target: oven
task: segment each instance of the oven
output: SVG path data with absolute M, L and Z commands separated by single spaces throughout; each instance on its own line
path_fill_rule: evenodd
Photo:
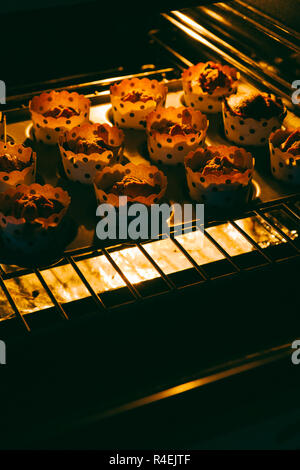
M 2 388 L 1 413 L 2 419 L 1 448 L 199 448 L 214 446 L 214 440 L 229 432 L 238 434 L 246 426 L 262 425 L 280 416 L 273 429 L 272 445 L 281 448 L 297 441 L 297 432 L 291 423 L 297 412 L 297 367 L 291 363 L 292 342 L 297 339 L 300 324 L 298 299 L 300 206 L 299 186 L 279 182 L 272 177 L 266 148 L 255 151 L 256 163 L 250 200 L 246 207 L 216 213 L 205 209 L 204 231 L 195 218 L 185 222 L 184 229 L 171 220 L 171 233 L 161 233 L 158 240 L 134 241 L 130 240 L 100 241 L 95 237 L 96 203 L 92 188 L 66 181 L 58 150 L 35 141 L 28 108 L 29 99 L 43 91 L 58 90 L 76 91 L 91 99 L 90 121 L 112 124 L 109 86 L 124 78 L 141 77 L 156 78 L 168 87 L 167 105 L 182 106 L 181 72 L 186 68 L 204 59 L 225 62 L 237 68 L 242 73 L 242 85 L 281 96 L 288 110 L 286 125 L 299 128 L 299 106 L 291 102 L 292 82 L 299 78 L 300 35 L 296 31 L 253 6 L 237 0 L 224 3 L 207 2 L 203 5 L 152 14 L 150 27 L 137 29 L 143 50 L 106 62 L 101 71 L 60 75 L 34 82 L 29 75 L 28 83 L 8 85 L 6 104 L 1 107 L 7 118 L 7 140 L 33 145 L 37 153 L 37 181 L 67 188 L 72 197 L 71 207 L 57 243 L 41 255 L 23 258 L 1 244 L 0 277 L 0 338 L 6 345 L 6 364 L 1 365 Z M 189 203 L 182 168 L 167 168 L 169 202 Z M 125 144 L 125 157 L 134 164 L 148 160 L 144 134 L 128 131 Z M 214 116 L 208 132 L 208 144 L 226 144 L 221 118 Z M 255 440 L 251 432 L 245 440 L 249 446 Z

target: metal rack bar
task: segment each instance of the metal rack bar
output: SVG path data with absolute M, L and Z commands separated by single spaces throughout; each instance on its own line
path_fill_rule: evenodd
M 260 210 L 256 210 L 255 213 L 262 218 L 274 229 L 286 240 L 288 244 L 292 246 L 299 254 L 300 252 L 300 250 L 293 242 L 276 224 L 271 221 L 271 219 L 262 212 Z
M 274 264 L 274 262 L 261 248 L 258 243 L 257 243 L 240 227 L 239 226 L 235 221 L 231 220 L 230 219 L 230 223 L 247 239 L 252 246 L 254 246 L 257 251 L 264 257 L 269 264 Z
M 49 297 L 53 303 L 56 309 L 63 318 L 67 320 L 69 319 L 62 306 L 57 300 L 53 293 L 46 282 L 41 273 L 39 270 L 40 269 L 35 268 L 34 271 L 34 272 L 38 278 Z
M 145 249 L 142 244 L 138 243 L 137 244 L 138 248 L 140 249 L 143 254 L 158 272 L 168 286 L 170 290 L 175 290 L 176 288 L 175 284 L 172 281 L 162 270 L 152 257 L 149 254 Z
M 208 239 L 220 252 L 228 261 L 234 268 L 237 272 L 241 272 L 241 268 L 234 262 L 232 258 L 220 244 L 205 230 L 204 229 L 204 234 Z
M 188 260 L 197 271 L 199 273 L 203 280 L 207 281 L 210 280 L 204 271 L 196 262 L 184 248 L 175 238 L 170 237 L 170 239 L 177 247 Z
M 300 218 L 300 216 L 296 213 L 288 206 L 287 205 L 286 203 L 282 203 L 282 205 L 288 213 L 292 215 L 292 217 L 297 219 L 297 220 L 299 224 Z
M 218 5 L 219 9 L 229 12 L 253 25 L 257 30 L 262 32 L 281 44 L 298 53 L 299 53 L 299 48 L 285 37 L 278 32 L 274 31 L 274 26 L 275 24 L 274 19 L 272 19 L 258 10 L 255 9 L 241 1 L 236 1 L 234 6 L 236 7 L 234 9 L 230 4 L 222 3 Z M 258 17 L 260 21 L 255 20 L 249 16 L 249 11 L 253 13 Z M 265 23 L 272 21 L 272 31 Z M 204 12 L 209 8 L 202 7 Z M 242 11 L 237 8 L 237 6 L 242 7 Z M 292 34 L 286 31 L 285 34 Z M 298 36 L 296 32 L 294 32 Z
M 97 86 L 108 86 L 113 82 L 136 77 L 148 77 L 174 71 L 174 67 L 168 67 L 166 68 L 158 69 L 149 71 L 145 71 L 135 74 L 130 74 L 122 75 L 105 79 L 96 80 L 89 82 L 73 85 L 61 87 L 55 87 L 56 91 L 60 91 L 65 90 L 69 91 L 76 90 L 81 90 L 85 88 Z M 29 92 L 17 95 L 7 97 L 7 104 L 11 103 L 9 102 L 28 100 L 33 96 L 37 94 L 36 90 L 31 92 Z M 42 91 L 46 93 L 52 90 L 54 88 L 50 88 Z
M 27 322 L 22 315 L 16 305 L 7 288 L 5 284 L 1 275 L 0 273 L 0 284 L 7 298 L 9 303 L 18 319 L 21 321 L 22 325 L 26 327 L 27 332 L 30 332 L 31 330 Z
M 283 32 L 287 35 L 294 38 L 297 38 L 298 41 L 300 41 L 300 34 L 295 30 L 291 28 L 284 25 L 276 19 L 272 17 L 271 17 L 264 12 L 259 10 L 245 2 L 241 0 L 235 0 L 235 3 L 244 7 L 256 14 L 262 18 L 267 22 L 272 25 L 272 27 L 276 26 L 281 33 Z M 222 6 L 224 5 L 223 3 Z

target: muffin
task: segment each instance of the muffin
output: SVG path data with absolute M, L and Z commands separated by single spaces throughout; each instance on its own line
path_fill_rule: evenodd
M 228 140 L 241 145 L 258 146 L 262 146 L 266 144 L 270 133 L 281 127 L 282 122 L 286 115 L 286 110 L 280 98 L 276 97 L 271 94 L 255 92 L 233 95 L 224 99 L 223 106 L 223 116 L 225 135 Z
M 71 200 L 67 192 L 49 185 L 31 184 L 33 185 L 21 185 L 16 188 L 10 188 L 0 194 L 0 226 L 3 240 L 13 249 L 27 253 L 38 250 L 42 247 L 49 247 L 49 240 L 65 215 Z
M 34 182 L 36 170 L 36 154 L 30 147 L 25 147 L 21 144 L 8 144 L 0 141 L 0 191 L 4 191 L 10 187 L 15 187 L 20 184 L 30 184 Z
M 86 123 L 67 132 L 59 138 L 59 147 L 66 176 L 71 180 L 86 184 L 92 184 L 95 174 L 106 166 L 111 165 L 122 160 L 122 156 L 124 143 L 124 135 L 122 131 L 116 127 L 113 127 L 108 124 L 92 124 Z
M 37 141 L 52 145 L 57 143 L 61 134 L 89 120 L 90 101 L 82 95 L 75 92 L 70 93 L 66 91 L 57 92 L 52 90 L 50 93 L 45 92 L 38 96 L 36 96 L 29 102 L 29 108 L 31 115 L 35 137 Z
M 157 167 L 143 164 L 135 165 L 129 163 L 123 166 L 118 164 L 111 167 L 107 167 L 97 174 L 94 181 L 94 186 L 98 204 L 107 203 L 119 208 L 119 197 L 126 196 L 128 203 L 135 202 L 143 203 L 148 206 L 161 200 L 165 193 L 167 186 L 167 179 L 163 172 L 159 171 Z
M 254 159 L 251 154 L 242 148 L 234 147 L 221 146 L 210 146 L 205 149 L 199 148 L 189 153 L 185 158 L 185 166 L 187 182 L 190 195 L 193 200 L 218 207 L 235 206 L 246 202 L 249 197 L 254 166 Z
M 211 61 L 204 63 L 199 63 L 196 65 L 192 66 L 183 72 L 182 77 L 185 104 L 206 113 L 214 113 L 221 112 L 222 108 L 222 102 L 224 97 L 236 92 L 240 75 L 237 70 L 226 65 L 223 65 Z
M 271 170 L 274 177 L 282 181 L 295 184 L 300 184 L 300 128 L 293 130 L 278 130 L 270 135 L 269 141 Z
M 167 87 L 156 80 L 150 80 L 147 78 L 137 79 L 139 78 L 134 78 L 130 79 L 125 79 L 119 83 L 113 84 L 110 88 L 110 93 L 114 123 L 119 127 L 124 128 L 140 129 L 144 130 L 146 126 L 146 118 L 149 113 L 157 108 L 157 106 L 164 106 L 167 93 Z
M 176 108 L 172 107 L 164 108 L 159 107 L 157 110 L 151 112 L 147 118 L 147 142 L 150 159 L 156 162 L 171 165 L 183 164 L 184 156 L 190 151 L 205 145 L 206 134 L 209 123 L 205 115 L 198 111 L 191 108 L 181 107 Z

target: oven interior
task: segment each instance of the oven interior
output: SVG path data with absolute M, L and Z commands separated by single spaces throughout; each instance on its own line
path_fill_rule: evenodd
M 72 198 L 71 210 L 54 249 L 34 259 L 16 258 L 15 254 L 1 248 L 0 273 L 0 336 L 7 341 L 11 364 L 5 371 L 8 383 L 18 382 L 13 391 L 4 385 L 3 395 L 18 411 L 22 424 L 16 434 L 28 446 L 42 423 L 47 422 L 47 438 L 79 424 L 84 414 L 106 420 L 110 410 L 126 411 L 125 404 L 197 378 L 232 369 L 235 360 L 241 368 L 257 367 L 287 355 L 299 327 L 297 311 L 299 304 L 296 294 L 299 266 L 300 192 L 296 186 L 280 184 L 272 178 L 265 150 L 257 151 L 252 200 L 246 208 L 222 214 L 206 211 L 204 232 L 200 228 L 197 220 L 192 220 L 183 227 L 171 223 L 170 235 L 162 233 L 159 240 L 100 242 L 95 239 L 96 203 L 92 189 L 66 180 L 56 149 L 34 142 L 38 156 L 38 182 L 59 185 L 70 191 Z M 92 122 L 110 122 L 109 85 L 123 77 L 146 76 L 164 80 L 169 89 L 168 104 L 182 105 L 180 75 L 184 68 L 203 59 L 222 60 L 238 67 L 243 77 L 242 86 L 272 91 L 282 96 L 289 109 L 288 123 L 298 123 L 297 109 L 290 104 L 291 68 L 299 72 L 299 35 L 295 35 L 292 42 L 288 31 L 266 16 L 238 1 L 163 13 L 147 34 L 147 62 L 135 66 L 131 63 L 81 77 L 63 77 L 56 81 L 46 81 L 25 87 L 16 86 L 7 100 L 8 137 L 18 142 L 32 142 L 34 138 L 28 112 L 28 99 L 42 90 L 59 89 L 77 90 L 92 100 L 91 117 Z M 169 182 L 167 198 L 171 201 L 189 202 L 182 169 L 166 169 Z M 134 163 L 148 161 L 144 135 L 128 132 L 124 155 Z M 215 116 L 208 132 L 208 143 L 225 143 L 221 121 Z M 13 424 L 8 422 L 10 405 L 3 416 L 8 425 L 7 442 L 16 431 Z M 30 421 L 28 438 L 24 435 L 28 416 Z M 34 393 L 33 384 L 40 390 L 47 390 L 46 394 Z M 32 408 L 43 410 L 43 414 L 32 412 Z M 61 382 L 54 378 L 58 372 Z M 244 24 L 247 12 L 247 29 Z

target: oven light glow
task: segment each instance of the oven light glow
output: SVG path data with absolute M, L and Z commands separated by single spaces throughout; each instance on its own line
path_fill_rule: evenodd
M 90 121 L 93 123 L 107 123 L 111 125 L 111 123 L 109 119 L 108 118 L 108 112 L 111 107 L 110 103 L 106 104 L 104 104 L 92 106 L 90 110 Z
M 0 287 L 0 321 L 5 320 L 14 316 L 14 313 L 10 305 L 7 300 L 3 290 Z
M 47 293 L 34 273 L 5 280 L 5 284 L 21 313 L 25 314 L 53 307 L 52 303 Z M 42 276 L 55 296 L 58 302 L 65 303 L 84 298 L 91 295 L 71 265 L 64 265 L 41 271 Z M 126 284 L 110 262 L 103 254 L 93 257 L 75 261 L 78 267 L 95 292 L 99 294 L 126 286 Z M 137 284 L 147 280 L 158 278 L 160 274 L 137 246 L 133 246 L 110 252 L 110 256 L 132 284 Z M 167 238 L 142 244 L 144 248 L 161 269 L 167 275 L 194 267 L 171 239 Z M 224 255 L 217 248 L 199 229 L 176 237 L 177 240 L 198 265 L 202 265 L 224 259 Z M 215 239 L 218 244 L 231 256 L 236 256 L 256 249 L 231 223 L 224 224 L 207 228 L 206 232 Z M 259 215 L 238 220 L 236 224 L 240 227 L 262 248 L 286 242 L 284 238 Z M 4 293 L 0 288 L 0 320 L 15 315 L 5 297 Z M 5 273 L 14 272 L 20 268 L 3 265 Z M 286 228 L 284 232 L 292 238 L 293 232 Z M 294 239 L 299 235 L 295 230 Z
M 22 314 L 26 314 L 37 311 L 53 307 L 53 305 L 45 290 L 38 279 L 35 274 L 30 274 L 10 279 L 4 281 L 6 286 L 10 293 L 17 307 Z
M 253 245 L 246 240 L 234 226 L 229 223 L 211 227 L 206 229 L 206 230 L 219 244 L 230 256 L 235 256 L 249 252 L 255 249 L 254 248 Z
M 273 245 L 277 245 L 281 243 L 286 243 L 286 240 L 274 229 L 268 224 L 259 216 L 253 216 L 236 221 L 236 224 L 246 233 L 262 248 L 266 248 Z
M 109 262 L 104 255 L 101 255 L 96 257 L 83 260 L 77 262 L 77 265 L 82 273 L 85 277 L 93 289 L 97 294 L 110 290 L 116 289 L 122 287 L 126 285 L 120 276 L 114 268 Z
M 207 263 L 214 262 L 220 260 L 224 258 L 223 254 L 216 248 L 200 230 L 184 234 L 177 237 L 176 238 L 184 248 L 196 262 L 199 266 Z
M 184 270 L 192 268 L 192 265 L 189 261 L 181 252 L 173 242 L 169 239 L 163 239 L 151 243 L 147 243 L 143 245 L 145 249 L 165 274 L 170 274 Z
M 65 303 L 88 297 L 90 294 L 89 292 L 76 273 L 71 265 L 66 265 L 62 266 L 56 267 L 41 272 L 44 279 L 49 287 L 53 293 L 55 297 L 58 302 Z
M 110 254 L 113 259 L 120 268 L 130 282 L 135 284 L 143 281 L 152 279 L 156 278 L 160 276 L 159 274 L 148 260 L 139 249 L 138 247 L 133 247 L 131 248 L 127 248 L 119 251 L 115 251 Z

